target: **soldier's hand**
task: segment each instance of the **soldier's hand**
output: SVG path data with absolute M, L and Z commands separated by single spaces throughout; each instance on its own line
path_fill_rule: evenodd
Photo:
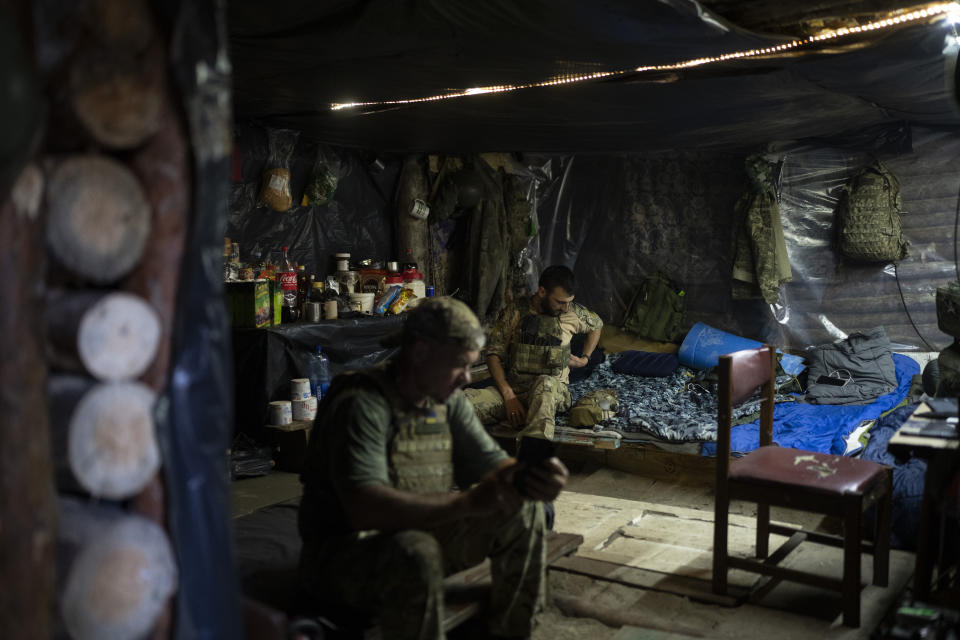
M 506 416 L 507 420 L 512 427 L 518 428 L 526 424 L 526 409 L 523 403 L 515 396 L 511 398 L 505 399 L 504 404 Z
M 563 489 L 569 477 L 569 471 L 558 457 L 551 457 L 536 466 L 530 467 L 525 471 L 524 486 L 525 493 L 529 498 L 546 502 L 553 501 Z
M 514 461 L 514 463 L 501 466 L 489 473 L 478 483 L 465 492 L 464 496 L 469 514 L 476 516 L 491 515 L 498 512 L 512 513 L 518 510 L 522 504 L 522 499 L 513 486 L 512 478 L 516 465 Z
M 581 368 L 587 365 L 589 361 L 589 359 L 585 357 L 581 357 L 575 356 L 571 354 L 569 361 L 569 368 Z

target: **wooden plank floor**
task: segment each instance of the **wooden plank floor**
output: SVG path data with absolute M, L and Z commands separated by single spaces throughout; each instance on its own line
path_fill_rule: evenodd
M 445 613 L 443 621 L 444 631 L 449 631 L 478 614 L 486 607 L 491 587 L 490 563 L 487 559 L 484 563 L 452 575 L 445 579 Z M 547 561 L 549 565 L 576 551 L 583 542 L 583 536 L 576 534 L 549 532 L 547 540 Z M 379 627 L 373 627 L 365 633 L 364 640 L 385 640 Z
M 594 640 L 620 640 L 691 637 L 796 640 L 807 638 L 866 639 L 902 591 L 913 572 L 914 554 L 896 551 L 891 554 L 890 588 L 872 587 L 871 556 L 862 555 L 862 627 L 850 630 L 840 624 L 840 599 L 836 593 L 784 582 L 771 584 L 748 572 L 736 581 L 732 570 L 730 598 L 715 597 L 710 590 L 713 491 L 709 486 L 679 485 L 602 468 L 573 475 L 569 487 L 556 502 L 556 529 L 584 535 L 584 541 L 577 553 L 556 561 L 551 570 L 551 589 L 557 608 L 545 614 L 533 640 L 572 640 L 586 636 Z M 835 578 L 842 565 L 841 550 L 806 542 L 782 555 L 781 566 L 810 569 Z M 745 556 L 752 553 L 754 510 L 749 503 L 735 503 L 731 519 L 731 549 Z M 823 524 L 823 517 L 796 511 L 774 509 L 772 519 L 814 529 Z

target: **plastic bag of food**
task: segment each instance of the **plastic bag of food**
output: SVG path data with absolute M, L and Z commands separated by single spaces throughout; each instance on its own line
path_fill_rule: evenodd
M 374 305 L 374 312 L 378 315 L 384 315 L 392 302 L 396 299 L 402 289 L 401 285 L 393 285 L 384 292 Z
M 287 129 L 269 129 L 268 134 L 269 155 L 265 171 L 262 177 L 259 199 L 260 203 L 278 212 L 287 211 L 292 206 L 293 202 L 290 186 L 290 172 L 289 167 L 290 159 L 298 137 L 299 132 Z
M 321 145 L 318 149 L 316 159 L 302 197 L 301 206 L 322 205 L 330 201 L 338 185 L 341 167 L 340 161 L 330 149 Z
M 412 289 L 403 288 L 389 306 L 390 313 L 397 315 L 403 312 L 411 300 L 417 298 Z

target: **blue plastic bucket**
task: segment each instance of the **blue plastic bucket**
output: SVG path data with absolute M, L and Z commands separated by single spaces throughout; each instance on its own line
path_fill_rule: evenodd
M 709 326 L 699 321 L 689 331 L 683 341 L 678 352 L 679 360 L 682 365 L 697 369 L 706 369 L 717 365 L 719 356 L 747 349 L 754 349 L 762 346 L 761 342 L 734 335 Z
M 680 364 L 694 369 L 706 369 L 717 365 L 719 356 L 747 349 L 753 349 L 763 346 L 760 342 L 731 334 L 698 322 L 693 326 L 684 339 L 678 352 Z M 781 366 L 788 373 L 795 375 L 804 369 L 803 358 L 789 354 L 781 354 Z

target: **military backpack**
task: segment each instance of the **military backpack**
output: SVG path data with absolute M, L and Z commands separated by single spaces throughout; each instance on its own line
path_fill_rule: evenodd
M 617 390 L 609 388 L 593 389 L 579 399 L 570 412 L 570 426 L 581 428 L 593 426 L 616 415 L 619 409 L 619 400 Z
M 901 223 L 901 200 L 899 180 L 877 161 L 876 162 L 855 175 L 845 188 L 845 193 L 840 200 L 837 213 L 839 251 L 848 259 L 860 262 L 883 262 L 898 261 L 907 255 L 907 243 L 903 237 Z
M 623 324 L 624 330 L 650 340 L 665 342 L 676 342 L 683 336 L 685 321 L 685 292 L 676 288 L 668 278 L 659 272 L 645 278 L 629 306 Z

